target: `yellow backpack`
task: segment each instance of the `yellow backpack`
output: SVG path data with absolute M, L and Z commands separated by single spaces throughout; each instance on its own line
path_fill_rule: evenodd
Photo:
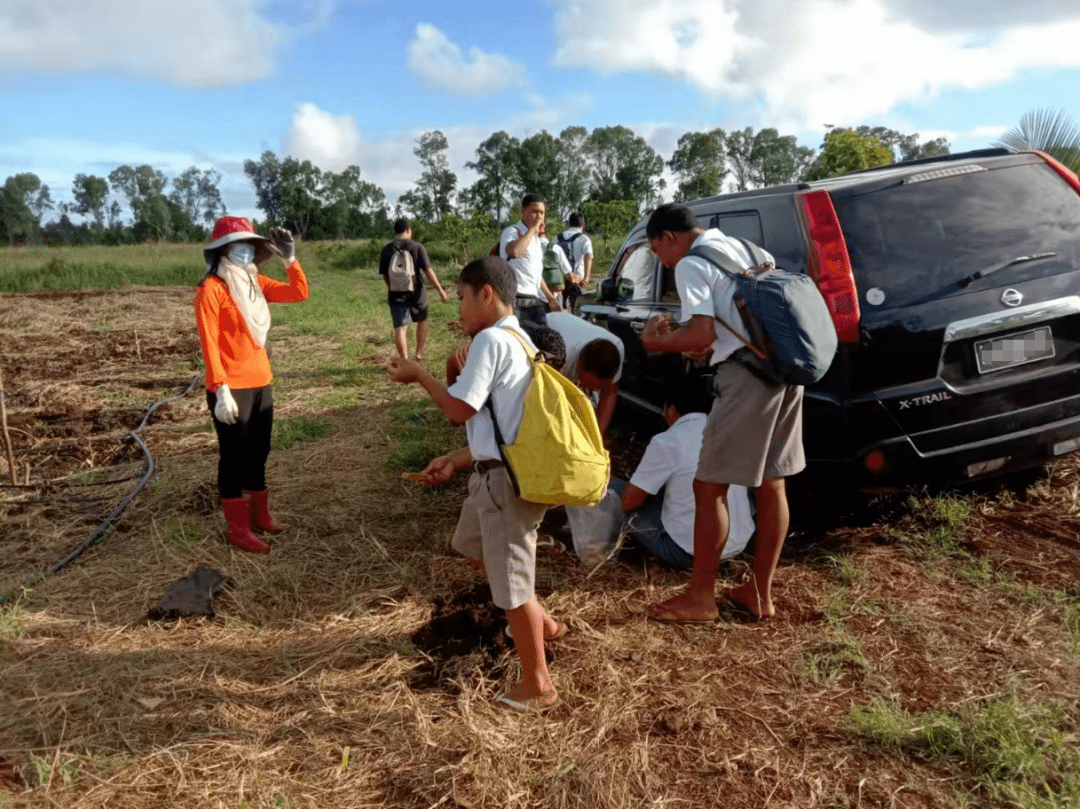
M 505 445 L 495 415 L 491 397 L 487 402 L 495 428 L 496 441 L 516 493 L 525 500 L 550 505 L 594 505 L 601 500 L 607 489 L 610 466 L 609 455 L 604 446 L 592 404 L 583 392 L 559 372 L 544 362 L 542 356 L 534 357 L 523 338 L 511 329 L 505 329 L 518 339 L 529 358 L 534 373 L 527 390 L 520 427 L 514 445 Z

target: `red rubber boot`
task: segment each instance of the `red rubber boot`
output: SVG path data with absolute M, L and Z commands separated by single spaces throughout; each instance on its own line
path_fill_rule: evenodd
M 289 525 L 275 521 L 268 511 L 268 488 L 261 491 L 246 491 L 245 494 L 250 497 L 250 511 L 251 523 L 254 528 L 272 534 L 278 534 L 290 529 Z
M 246 496 L 238 498 L 222 499 L 222 505 L 224 514 L 229 527 L 229 532 L 227 540 L 230 544 L 248 552 L 257 553 L 270 553 L 270 546 L 254 534 L 251 530 L 251 513 L 250 498 Z

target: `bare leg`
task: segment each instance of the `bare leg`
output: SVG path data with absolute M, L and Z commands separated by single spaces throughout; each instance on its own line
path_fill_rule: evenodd
M 428 320 L 426 319 L 417 323 L 416 340 L 416 346 L 415 359 L 420 362 L 423 358 L 428 334 Z
M 695 500 L 694 547 L 693 571 L 686 592 L 658 604 L 651 605 L 647 613 L 655 619 L 673 621 L 685 620 L 696 621 L 714 620 L 718 614 L 715 598 L 715 582 L 721 556 L 728 537 L 729 519 L 727 500 L 728 484 L 718 484 L 695 479 L 693 485 Z
M 403 326 L 394 328 L 393 336 L 396 349 L 399 355 L 403 359 L 408 359 L 407 332 L 407 326 Z
M 752 577 L 747 582 L 728 590 L 728 597 L 749 609 L 761 620 L 775 616 L 775 608 L 771 596 L 771 583 L 782 549 L 789 525 L 789 512 L 784 478 L 765 478 L 757 491 L 757 535 Z
M 536 603 L 542 613 L 543 633 L 544 640 L 552 639 L 560 629 L 560 625 L 554 620 L 546 610 L 543 605 L 538 602 Z
M 510 700 L 532 707 L 547 707 L 558 701 L 558 695 L 547 667 L 544 651 L 544 618 L 546 614 L 534 595 L 528 602 L 516 608 L 505 610 L 513 634 L 522 669 L 522 681 L 505 695 Z

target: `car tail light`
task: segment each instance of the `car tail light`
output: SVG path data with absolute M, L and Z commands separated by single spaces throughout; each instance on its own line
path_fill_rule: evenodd
M 810 239 L 808 254 L 810 275 L 815 279 L 831 313 L 839 341 L 847 343 L 858 343 L 860 311 L 852 268 L 841 226 L 828 192 L 821 190 L 808 192 L 801 195 L 802 210 Z
M 1041 157 L 1078 193 L 1080 193 L 1080 179 L 1077 174 L 1053 157 L 1046 153 L 1041 151 L 1034 152 Z

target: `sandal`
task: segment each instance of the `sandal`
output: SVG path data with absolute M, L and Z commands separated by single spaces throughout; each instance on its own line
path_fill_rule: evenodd
M 536 542 L 537 549 L 544 548 L 557 555 L 565 553 L 567 549 L 565 544 L 550 535 L 539 535 Z

